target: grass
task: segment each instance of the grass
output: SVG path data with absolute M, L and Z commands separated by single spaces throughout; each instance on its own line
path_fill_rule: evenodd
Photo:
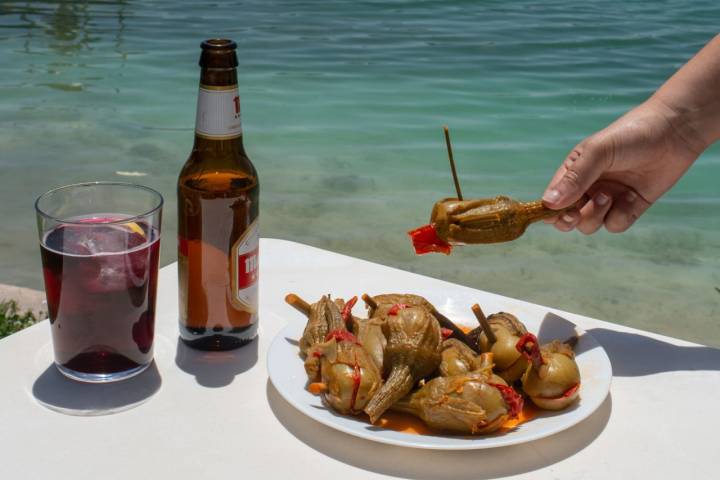
M 37 322 L 37 319 L 33 313 L 29 311 L 22 313 L 18 311 L 18 307 L 16 302 L 12 300 L 0 302 L 0 339 L 25 328 L 32 325 Z

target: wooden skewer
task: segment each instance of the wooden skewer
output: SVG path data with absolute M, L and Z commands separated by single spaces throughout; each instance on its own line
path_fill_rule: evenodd
M 309 316 L 311 307 L 308 303 L 295 294 L 290 294 L 286 295 L 285 300 L 288 304 L 297 310 L 304 315 Z
M 366 304 L 368 306 L 374 310 L 378 309 L 378 304 L 375 302 L 373 298 L 366 293 L 364 293 L 361 297 L 362 299 Z
M 573 349 L 575 348 L 579 340 L 579 339 L 578 335 L 574 335 L 561 342 L 565 344 L 566 344 L 572 348 Z
M 490 344 L 494 344 L 497 340 L 497 338 L 492 330 L 490 325 L 485 315 L 480 306 L 476 302 L 471 308 L 487 337 Z
M 458 199 L 462 201 L 463 199 L 455 164 L 449 134 L 449 130 L 447 125 L 443 126 L 446 143 L 451 170 L 453 178 Z
M 441 327 L 449 329 L 453 332 L 451 336 L 464 343 L 472 349 L 477 353 L 480 353 L 478 345 L 471 341 L 469 337 L 456 325 L 449 319 L 442 314 L 433 307 L 432 313 L 438 321 Z

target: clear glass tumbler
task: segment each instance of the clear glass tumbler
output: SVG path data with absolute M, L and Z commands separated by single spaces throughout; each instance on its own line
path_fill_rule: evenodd
M 147 187 L 125 183 L 95 182 L 61 187 L 43 194 L 35 201 L 43 269 L 56 366 L 66 377 L 85 382 L 110 382 L 129 378 L 145 370 L 152 363 L 156 293 L 163 198 L 158 192 Z

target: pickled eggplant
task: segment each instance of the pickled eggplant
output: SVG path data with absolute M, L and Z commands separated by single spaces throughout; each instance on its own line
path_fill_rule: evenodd
M 340 329 L 329 332 L 327 341 L 314 346 L 312 355 L 319 359 L 321 384 L 319 386 L 324 401 L 339 413 L 348 414 L 360 414 L 369 401 L 379 389 L 382 383 L 381 374 L 374 361 L 352 333 L 345 329 Z
M 467 434 L 485 434 L 494 432 L 502 426 L 508 419 L 517 417 L 522 409 L 523 403 L 522 397 L 508 385 L 491 383 L 488 372 L 478 371 L 446 377 L 438 377 L 429 381 L 417 391 L 403 398 L 392 406 L 392 410 L 411 414 L 421 419 L 432 429 Z
M 522 385 L 525 392 L 535 405 L 545 410 L 562 410 L 576 401 L 579 397 L 580 381 L 580 375 L 572 347 L 566 343 L 555 340 L 547 344 L 539 346 L 537 338 L 532 334 L 527 333 L 518 341 L 517 348 L 528 359 L 529 363 L 522 377 Z
M 486 198 L 466 200 L 455 198 L 442 199 L 434 204 L 429 224 L 419 227 L 408 232 L 417 255 L 434 252 L 450 254 L 454 245 L 479 244 L 486 244 L 511 241 L 521 237 L 530 224 L 561 214 L 567 209 L 555 211 L 546 207 L 541 200 L 522 202 L 503 195 L 493 198 Z
M 374 301 L 375 305 L 368 304 L 368 317 L 377 319 L 383 321 L 387 318 L 389 310 L 398 305 L 417 307 L 422 307 L 431 312 L 435 310 L 434 306 L 423 297 L 418 295 L 410 294 L 383 294 L 369 297 Z
M 522 336 L 527 333 L 527 328 L 513 315 L 504 311 L 488 316 L 487 321 L 496 339 L 492 343 L 486 332 L 480 327 L 469 334 L 471 338 L 477 338 L 477 343 L 481 352 L 492 352 L 496 373 L 506 381 L 511 384 L 520 378 L 526 370 L 528 363 L 526 359 L 516 348 L 517 343 Z
M 382 329 L 382 321 L 375 318 L 369 319 L 363 319 L 354 317 L 352 323 L 353 327 L 352 330 L 358 340 L 373 360 L 380 371 L 383 372 L 384 364 L 384 353 L 387 343 L 385 336 Z
M 364 409 L 374 424 L 391 405 L 411 391 L 418 380 L 433 373 L 441 362 L 441 333 L 439 323 L 425 307 L 397 305 L 389 310 L 383 326 L 383 331 L 387 340 L 384 356 L 384 367 L 389 377 Z

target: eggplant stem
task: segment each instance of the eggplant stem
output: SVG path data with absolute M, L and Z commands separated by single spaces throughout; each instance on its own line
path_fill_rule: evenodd
M 409 365 L 402 365 L 392 369 L 388 378 L 366 406 L 364 410 L 370 418 L 371 423 L 376 423 L 380 416 L 392 406 L 396 402 L 405 395 L 412 389 L 414 382 Z

